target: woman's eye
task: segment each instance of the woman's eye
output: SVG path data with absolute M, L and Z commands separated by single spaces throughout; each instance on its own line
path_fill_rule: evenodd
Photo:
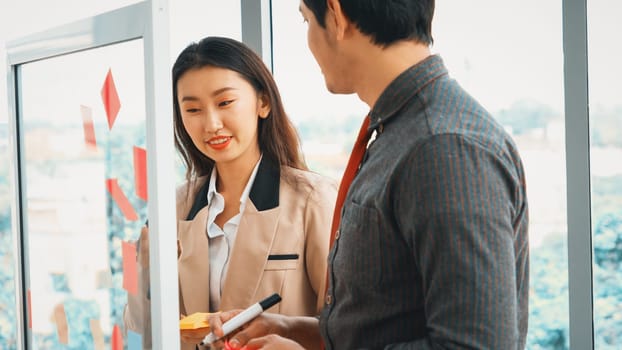
M 227 101 L 223 101 L 218 104 L 221 107 L 227 106 L 234 102 L 234 100 L 225 100 Z

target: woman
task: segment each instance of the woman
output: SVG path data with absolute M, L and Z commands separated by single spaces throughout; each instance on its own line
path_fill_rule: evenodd
M 244 308 L 274 293 L 280 293 L 282 301 L 267 311 L 288 315 L 316 315 L 322 307 L 330 226 L 336 195 L 336 182 L 308 171 L 303 159 L 296 131 L 286 115 L 273 77 L 257 54 L 242 43 L 226 38 L 208 37 L 185 48 L 178 57 L 172 69 L 174 108 L 175 144 L 187 168 L 186 181 L 177 191 L 177 198 L 180 310 L 182 314 Z M 147 295 L 137 298 L 129 296 L 126 324 L 130 328 L 141 325 L 131 316 L 145 309 Z M 206 334 L 206 330 L 182 331 L 182 349 L 194 349 Z M 144 270 L 149 259 L 139 258 Z M 145 227 L 140 241 L 148 235 Z M 141 249 L 139 254 L 144 255 L 148 251 Z

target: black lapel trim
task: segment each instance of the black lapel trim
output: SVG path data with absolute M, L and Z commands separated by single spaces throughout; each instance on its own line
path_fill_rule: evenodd
M 280 175 L 280 167 L 276 166 L 269 160 L 264 155 L 260 164 L 253 184 L 249 196 L 250 199 L 257 209 L 258 211 L 262 211 L 272 209 L 278 207 L 279 203 Z
M 280 168 L 274 165 L 263 156 L 250 192 L 249 197 L 259 212 L 262 211 L 272 209 L 279 206 Z M 196 195 L 193 205 L 186 219 L 188 221 L 193 220 L 199 211 L 208 205 L 207 196 L 211 177 L 208 175 L 204 184 Z
M 193 220 L 197 213 L 208 204 L 207 198 L 207 194 L 209 189 L 209 184 L 211 176 L 207 174 L 206 178 L 207 178 L 204 184 L 196 195 L 195 200 L 191 209 L 186 219 L 188 221 Z

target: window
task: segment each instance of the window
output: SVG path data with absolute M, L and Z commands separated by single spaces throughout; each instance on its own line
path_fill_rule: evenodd
M 241 40 L 241 1 L 201 0 L 175 0 L 168 3 L 171 9 L 170 24 L 170 28 L 171 46 L 170 50 L 171 58 L 171 68 L 176 57 L 186 46 L 192 42 L 198 41 L 206 36 L 220 36 L 229 37 L 237 40 Z
M 132 349 L 139 343 L 141 334 L 124 333 L 123 309 L 129 292 L 127 284 L 125 250 L 136 239 L 147 215 L 146 194 L 136 181 L 136 158 L 146 154 L 145 126 L 145 57 L 142 39 L 23 64 L 18 67 L 20 90 L 20 117 L 23 124 L 24 184 L 26 210 L 24 246 L 29 255 L 23 268 L 27 285 L 24 299 L 32 313 L 32 323 L 27 329 L 31 347 L 45 349 L 65 345 L 71 348 L 89 348 L 112 344 L 121 339 Z M 218 35 L 241 39 L 240 2 L 228 2 L 187 0 L 170 2 L 171 12 L 171 63 L 186 45 L 208 35 Z M 0 272 L 3 289 L 0 300 L 0 308 L 9 311 L 0 313 L 1 344 L 11 350 L 19 346 L 15 318 L 16 313 L 10 224 L 9 169 L 0 170 L 0 239 L 7 242 L 0 251 L 0 256 L 9 261 Z M 110 76 L 119 98 L 118 115 L 114 122 L 107 119 L 102 94 Z M 23 26 L 38 31 L 79 17 L 80 7 L 71 6 L 54 23 Z M 8 159 L 8 132 L 4 112 L 0 121 L 0 159 Z M 87 5 L 91 15 L 102 11 L 101 7 Z M 183 170 L 180 164 L 175 175 L 180 182 Z M 53 44 L 73 43 L 68 37 Z M 101 30 L 102 37 L 115 31 Z
M 622 25 L 618 19 L 622 12 L 622 6 L 618 1 L 606 0 L 589 0 L 588 5 L 589 116 L 590 136 L 591 208 L 592 218 L 593 272 L 594 338 L 595 349 L 611 349 L 618 348 L 622 342 L 622 254 L 622 161 L 622 94 L 619 85 L 622 80 L 622 68 L 619 63 L 622 59 L 622 49 L 614 41 L 617 34 L 622 32 Z
M 0 348 L 7 350 L 13 350 L 18 348 L 18 338 L 17 329 L 15 295 L 15 285 L 14 244 L 11 223 L 11 200 L 14 189 L 9 182 L 9 177 L 14 169 L 3 165 L 12 163 L 13 154 L 10 153 L 9 142 L 8 112 L 6 83 L 1 83 L 0 88 L 0 165 L 0 197 L 0 258 L 1 262 L 0 269 Z M 14 1 L 2 3 L 10 7 L 10 11 L 0 11 L 0 76 L 7 77 L 5 42 L 27 34 L 40 31 L 53 25 L 102 12 L 111 9 L 137 2 L 136 0 L 113 0 L 105 2 L 91 1 L 58 1 L 51 3 L 46 2 Z M 64 10 L 55 12 L 54 16 L 50 16 L 50 11 L 59 8 Z M 33 5 L 37 7 L 38 11 L 32 11 Z
M 146 292 L 161 322 L 154 324 L 153 339 L 166 348 L 179 343 L 179 334 L 161 331 L 177 327 L 178 307 L 168 301 L 177 297 L 177 290 L 161 287 L 177 280 L 174 249 L 167 254 L 166 247 L 176 247 L 174 236 L 156 234 L 174 231 L 174 169 L 169 166 L 173 150 L 172 123 L 165 116 L 171 101 L 155 97 L 168 90 L 166 69 L 156 58 L 168 53 L 167 44 L 152 27 L 161 28 L 166 22 L 160 12 L 153 12 L 149 2 L 143 2 L 54 28 L 22 39 L 9 46 L 11 104 L 16 106 L 11 122 L 17 128 L 19 205 L 15 207 L 20 223 L 18 238 L 24 258 L 20 266 L 23 283 L 18 286 L 25 313 L 18 309 L 18 348 L 98 348 L 107 346 L 141 348 L 146 315 L 139 313 L 140 324 L 128 329 L 123 310 L 130 295 Z M 159 273 L 151 278 L 153 288 L 140 283 L 135 241 L 146 218 L 147 206 L 147 167 L 150 174 L 148 183 L 154 199 L 149 204 L 152 222 L 152 268 Z
M 72 348 L 89 348 L 98 342 L 111 343 L 124 332 L 123 310 L 128 294 L 137 288 L 136 276 L 132 277 L 129 262 L 135 263 L 136 257 L 127 252 L 135 247 L 131 242 L 135 240 L 146 218 L 146 187 L 139 183 L 137 153 L 145 155 L 145 96 L 142 39 L 20 65 L 19 84 L 23 138 L 26 219 L 24 225 L 26 253 L 29 257 L 24 268 L 27 280 L 33 348 L 47 349 L 62 344 Z
M 454 0 L 438 2 L 433 29 L 435 44 L 432 49 L 443 57 L 451 75 L 479 100 L 510 133 L 518 146 L 525 166 L 530 217 L 530 301 L 529 330 L 526 349 L 567 349 L 569 345 L 568 289 L 565 160 L 562 35 L 562 2 L 533 0 L 510 2 L 479 0 L 466 2 Z M 526 17 L 530 24 L 525 26 Z
M 369 110 L 368 106 L 361 102 L 356 95 L 346 96 L 332 95 L 327 91 L 319 68 L 307 46 L 306 37 L 306 26 L 303 22 L 298 10 L 299 2 L 284 0 L 279 0 L 272 3 L 273 33 L 273 49 L 274 75 L 282 97 L 286 111 L 295 124 L 302 139 L 302 145 L 306 160 L 311 169 L 336 179 L 340 179 L 348 159 L 353 144 L 364 117 Z
M 0 169 L 0 259 L 2 262 L 0 268 L 0 308 L 0 343 L 5 345 L 7 350 L 12 350 L 17 348 L 16 341 L 17 333 L 15 321 L 15 287 L 14 276 L 15 268 L 14 264 L 13 245 L 11 226 L 11 189 L 9 185 L 9 166 L 2 166 Z M 9 164 L 11 156 L 9 152 L 8 137 L 9 132 L 7 123 L 8 121 L 5 115 L 0 114 L 0 164 Z

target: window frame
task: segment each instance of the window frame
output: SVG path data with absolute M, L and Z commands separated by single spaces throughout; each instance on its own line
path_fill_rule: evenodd
M 587 0 L 562 0 L 564 75 L 565 141 L 566 151 L 568 258 L 569 322 L 569 340 L 571 348 L 591 350 L 594 348 L 593 285 L 592 234 L 590 168 L 588 61 L 587 28 Z
M 151 155 L 147 160 L 149 201 L 148 214 L 152 232 L 176 232 L 175 187 L 174 177 L 159 175 L 167 174 L 174 157 L 171 109 L 172 111 L 171 80 L 169 72 L 169 9 L 167 0 L 141 2 L 85 19 L 63 25 L 9 42 L 7 47 L 9 110 L 9 149 L 11 153 L 10 166 L 12 234 L 14 244 L 17 343 L 18 348 L 25 349 L 32 347 L 32 332 L 29 326 L 28 291 L 30 287 L 29 276 L 28 236 L 24 224 L 26 220 L 25 161 L 21 143 L 24 137 L 22 129 L 22 101 L 19 93 L 21 65 L 36 61 L 137 39 L 143 39 L 145 77 L 146 129 L 146 144 Z M 152 313 L 152 338 L 155 349 L 179 349 L 179 332 L 166 331 L 178 327 L 179 304 L 168 301 L 178 299 L 178 289 L 169 287 L 178 283 L 176 251 L 165 247 L 176 246 L 176 235 L 152 234 L 150 240 L 151 309 Z

